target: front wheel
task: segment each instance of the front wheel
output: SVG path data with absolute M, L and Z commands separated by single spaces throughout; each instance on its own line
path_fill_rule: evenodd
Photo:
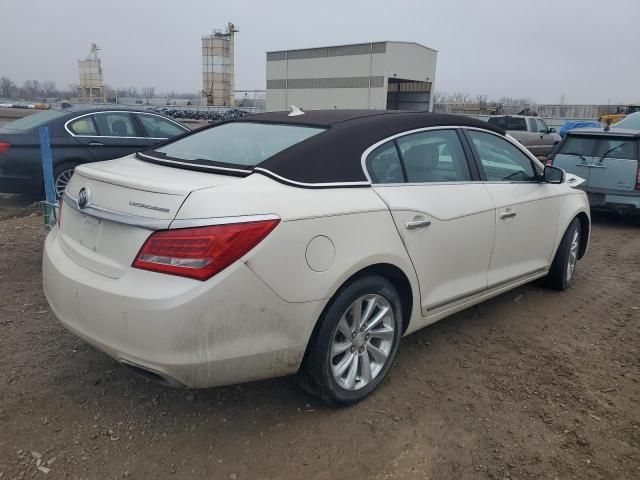
M 384 278 L 376 275 L 357 278 L 341 290 L 331 301 L 324 313 L 310 342 L 297 379 L 303 388 L 330 404 L 341 406 L 353 404 L 365 398 L 383 381 L 396 355 L 402 331 L 402 312 L 400 298 L 392 284 Z
M 547 285 L 552 288 L 561 291 L 565 290 L 570 287 L 574 275 L 579 253 L 581 234 L 581 227 L 579 219 L 575 218 L 568 227 L 562 239 L 546 280 Z

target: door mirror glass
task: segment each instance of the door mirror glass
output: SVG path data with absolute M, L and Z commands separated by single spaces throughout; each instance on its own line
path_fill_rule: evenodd
M 544 171 L 544 180 L 546 183 L 559 184 L 563 183 L 565 180 L 565 172 L 563 169 L 552 166 L 545 166 Z
M 552 127 L 548 129 L 548 133 L 556 133 L 556 129 Z

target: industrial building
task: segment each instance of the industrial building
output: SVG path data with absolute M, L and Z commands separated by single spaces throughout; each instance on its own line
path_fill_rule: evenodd
M 233 23 L 229 23 L 225 32 L 216 30 L 211 34 L 202 37 L 202 72 L 203 77 L 202 98 L 202 105 L 219 106 L 233 106 L 235 102 L 234 95 L 234 34 L 239 32 Z
M 304 109 L 387 109 L 431 111 L 433 86 L 435 82 L 437 51 L 417 43 L 384 41 L 380 42 L 291 50 L 267 52 L 267 111 L 285 110 L 292 104 Z
M 78 60 L 79 70 L 79 80 L 78 95 L 80 103 L 106 103 L 106 93 L 103 81 L 101 62 L 98 56 L 99 47 L 93 42 L 89 55 L 83 60 Z

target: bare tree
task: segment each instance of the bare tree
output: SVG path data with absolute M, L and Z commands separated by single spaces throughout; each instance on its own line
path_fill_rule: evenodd
M 8 98 L 12 98 L 13 95 L 16 90 L 16 85 L 12 80 L 7 77 L 0 77 L 0 97 Z
M 439 103 L 443 103 L 447 100 L 447 96 L 446 92 L 439 91 L 435 91 L 432 96 L 432 103 L 435 104 Z
M 42 83 L 42 92 L 46 97 L 50 97 L 55 96 L 58 92 L 57 93 L 57 88 L 55 82 L 51 81 L 46 81 Z
M 153 98 L 155 94 L 155 88 L 153 87 L 143 87 L 142 90 L 142 94 L 145 99 L 146 99 L 147 103 L 149 103 L 149 99 Z
M 133 98 L 137 98 L 138 96 L 138 91 L 136 87 L 128 87 L 126 90 L 127 96 Z
M 40 93 L 41 86 L 39 81 L 35 80 L 28 80 L 23 83 L 22 92 L 23 96 L 28 100 L 35 100 Z
M 469 93 L 464 91 L 456 91 L 449 97 L 449 101 L 451 101 L 455 103 L 466 103 L 469 99 Z

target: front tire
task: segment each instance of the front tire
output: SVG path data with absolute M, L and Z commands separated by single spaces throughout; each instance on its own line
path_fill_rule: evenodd
M 311 339 L 297 379 L 304 389 L 331 405 L 340 406 L 352 405 L 368 396 L 385 378 L 396 356 L 403 329 L 402 311 L 400 297 L 392 284 L 382 276 L 368 275 L 356 279 L 339 291 L 325 310 Z
M 580 247 L 581 233 L 581 225 L 579 219 L 575 218 L 568 227 L 563 237 L 546 280 L 547 286 L 556 290 L 561 291 L 568 289 L 571 285 L 575 271 Z

